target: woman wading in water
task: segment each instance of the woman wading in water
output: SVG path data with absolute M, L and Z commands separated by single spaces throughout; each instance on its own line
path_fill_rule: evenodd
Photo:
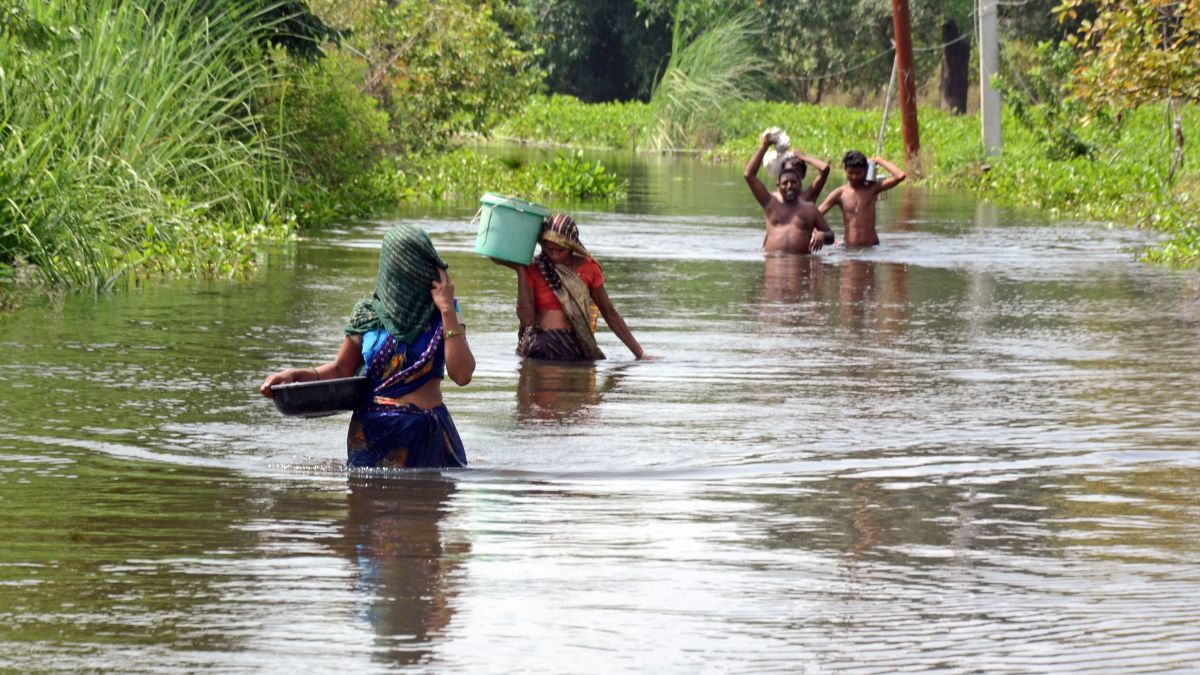
M 374 295 L 357 303 L 344 330 L 345 336 L 335 360 L 316 367 L 287 369 L 267 377 L 259 389 L 264 396 L 272 397 L 271 385 L 355 376 L 361 366 L 371 385 L 371 394 L 351 417 L 347 442 L 348 467 L 466 467 L 467 460 L 462 442 L 442 398 L 441 381 L 447 373 L 459 387 L 470 383 L 476 364 L 454 306 L 454 286 L 427 233 L 413 225 L 401 224 L 391 229 L 383 239 Z
M 581 243 L 576 223 L 568 214 L 554 214 L 545 218 L 539 238 L 541 251 L 528 266 L 492 259 L 517 271 L 517 315 L 520 323 L 517 355 L 524 357 L 563 361 L 593 361 L 605 358 L 594 337 L 597 315 L 602 315 L 609 326 L 638 360 L 644 358 L 645 353 L 612 303 L 605 289 L 603 271 Z

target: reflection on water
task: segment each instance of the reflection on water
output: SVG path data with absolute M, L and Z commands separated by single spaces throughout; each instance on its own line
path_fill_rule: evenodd
M 822 301 L 822 270 L 825 264 L 820 257 L 807 255 L 785 255 L 765 255 L 763 267 L 763 301 L 767 303 L 796 304 Z
M 431 641 L 443 636 L 450 623 L 456 589 L 454 580 L 456 571 L 470 552 L 470 544 L 453 545 L 444 543 L 438 524 L 456 490 L 452 481 L 440 477 L 397 480 L 384 477 L 352 477 L 349 481 L 347 512 L 340 536 L 330 541 L 330 546 L 349 560 L 357 571 L 354 587 L 359 597 L 356 618 L 369 624 L 377 635 L 375 660 L 391 665 L 410 665 L 429 660 Z
M 102 298 L 69 296 L 60 307 L 29 307 L 0 324 L 0 656 L 0 670 L 141 670 L 325 670 L 446 672 L 912 670 L 1047 672 L 1190 671 L 1199 643 L 1200 550 L 1200 286 L 1195 277 L 1137 264 L 1130 255 L 1146 233 L 1054 223 L 943 193 L 902 187 L 878 206 L 882 247 L 858 251 L 833 246 L 813 256 L 762 256 L 762 219 L 736 167 L 621 155 L 609 163 L 634 177 L 630 201 L 614 208 L 553 204 L 578 215 L 588 247 L 602 260 L 613 300 L 656 361 L 633 362 L 608 330 L 597 339 L 614 358 L 593 364 L 556 364 L 515 358 L 512 272 L 473 255 L 472 204 L 403 214 L 429 231 L 451 268 L 479 366 L 469 388 L 446 387 L 446 398 L 473 461 L 470 471 L 349 476 L 340 471 L 348 417 L 284 419 L 254 389 L 266 372 L 332 357 L 350 307 L 372 288 L 382 222 L 325 230 L 269 255 L 265 272 L 249 282 L 170 282 Z
M 589 362 L 582 363 L 560 362 L 524 358 L 518 367 L 518 376 L 516 392 L 518 419 L 524 421 L 552 421 L 565 424 L 590 419 L 605 394 L 616 390 L 628 364 L 607 369 L 602 375 L 598 373 L 596 364 Z

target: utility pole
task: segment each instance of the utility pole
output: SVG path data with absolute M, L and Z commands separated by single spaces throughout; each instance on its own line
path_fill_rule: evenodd
M 911 32 L 911 23 L 908 0 L 892 0 L 896 55 L 896 65 L 899 81 L 898 89 L 901 114 L 906 166 L 911 166 L 918 156 L 920 148 L 916 96 L 916 80 L 913 59 Z
M 999 92 L 992 87 L 991 79 L 998 72 L 999 62 L 999 53 L 997 33 L 997 9 L 996 0 L 978 0 L 977 14 L 979 18 L 980 82 L 982 139 L 985 152 L 990 155 L 999 155 L 1002 145 L 1000 107 L 1001 106 Z

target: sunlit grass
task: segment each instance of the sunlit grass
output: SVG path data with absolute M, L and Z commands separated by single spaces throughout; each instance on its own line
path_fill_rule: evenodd
M 674 28 L 671 55 L 664 71 L 653 91 L 649 105 L 656 123 L 649 140 L 652 147 L 663 149 L 692 145 L 704 133 L 721 129 L 715 122 L 719 112 L 734 103 L 750 99 L 758 93 L 763 71 L 763 62 L 754 49 L 759 31 L 751 14 L 747 13 L 723 21 L 698 34 L 690 33 L 678 19 Z
M 278 154 L 278 142 L 263 135 L 253 101 L 274 77 L 254 39 L 262 26 L 235 1 L 199 16 L 196 0 L 162 3 L 151 18 L 139 2 L 46 0 L 16 7 L 44 31 L 44 39 L 34 40 L 13 30 L 0 35 L 0 192 L 0 264 L 28 263 L 49 285 L 107 287 L 130 274 L 161 270 L 188 273 L 231 273 L 244 266 L 255 242 L 287 232 L 279 211 L 287 171 Z

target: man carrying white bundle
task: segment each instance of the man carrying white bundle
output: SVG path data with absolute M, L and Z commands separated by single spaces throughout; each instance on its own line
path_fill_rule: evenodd
M 776 127 L 762 132 L 760 146 L 745 169 L 744 177 L 756 199 L 763 208 L 766 226 L 763 248 L 769 253 L 811 253 L 834 241 L 833 233 L 814 203 L 824 185 L 829 173 L 829 164 L 800 154 L 791 154 L 778 162 L 777 190 L 771 193 L 757 176 L 769 147 L 774 144 L 778 153 L 785 153 L 788 148 L 788 137 Z M 812 163 L 821 173 L 808 190 L 801 189 L 807 163 Z
M 830 173 L 830 165 L 822 160 L 791 150 L 789 135 L 777 127 L 772 127 L 763 132 L 774 147 L 768 149 L 763 158 L 763 162 L 772 178 L 778 181 L 784 167 L 790 167 L 797 171 L 803 181 L 809 163 L 819 171 L 818 176 L 808 188 L 802 188 L 800 196 L 801 201 L 817 202 Z

